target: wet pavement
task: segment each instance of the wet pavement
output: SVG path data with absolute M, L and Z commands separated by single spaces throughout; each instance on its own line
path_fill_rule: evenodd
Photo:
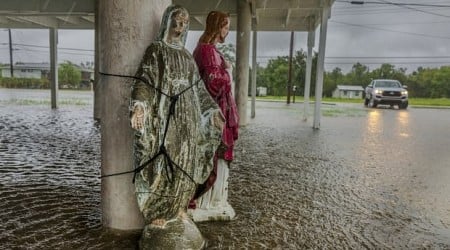
M 355 104 L 323 105 L 320 131 L 312 129 L 312 115 L 306 123 L 302 119 L 303 104 L 257 102 L 255 119 L 249 119 L 249 125 L 242 129 L 236 150 L 236 159 L 230 169 L 229 200 L 236 211 L 237 219 L 230 222 L 205 222 L 198 225 L 208 242 L 208 249 L 415 249 L 450 249 L 450 155 L 448 149 L 450 142 L 450 109 L 419 109 L 397 110 L 384 108 L 370 109 Z M 60 98 L 63 103 L 58 110 L 50 110 L 49 91 L 23 91 L 0 89 L 0 249 L 136 249 L 139 234 L 117 235 L 101 228 L 100 191 L 100 131 L 92 119 L 92 93 L 60 91 Z

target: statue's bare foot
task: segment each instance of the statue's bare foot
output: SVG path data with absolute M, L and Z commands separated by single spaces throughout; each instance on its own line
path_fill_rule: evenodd
M 186 212 L 182 211 L 179 212 L 179 217 L 183 219 L 189 218 L 188 217 L 188 216 Z
M 151 224 L 151 225 L 155 226 L 162 227 L 166 224 L 166 220 L 164 219 L 156 219 L 152 221 Z

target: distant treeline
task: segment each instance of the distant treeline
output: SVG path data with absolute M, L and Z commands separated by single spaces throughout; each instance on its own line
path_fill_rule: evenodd
M 412 97 L 429 98 L 450 98 L 450 66 L 443 66 L 439 68 L 427 68 L 419 67 L 410 74 L 406 74 L 406 68 L 396 68 L 393 64 L 385 63 L 378 68 L 370 70 L 368 66 L 362 64 L 358 62 L 353 65 L 352 70 L 348 73 L 344 74 L 341 69 L 337 67 L 330 72 L 325 72 L 324 78 L 323 95 L 330 98 L 337 85 L 355 85 L 365 87 L 370 83 L 371 79 L 395 79 L 408 86 L 409 95 Z M 273 96 L 285 96 L 287 92 L 289 64 L 289 59 L 286 55 L 272 59 L 270 59 L 265 67 L 258 66 L 257 71 L 257 87 L 267 87 L 267 94 Z M 89 88 L 89 84 L 81 83 L 81 73 L 76 69 L 72 63 L 68 62 L 59 66 L 58 73 L 60 87 L 76 89 L 85 88 Z M 306 53 L 302 50 L 295 52 L 292 62 L 292 86 L 296 86 L 296 95 L 303 95 L 304 89 L 306 66 Z M 9 88 L 49 88 L 51 83 L 46 79 L 6 78 L 0 78 L 0 87 Z M 313 57 L 311 84 L 311 95 L 315 95 L 316 70 L 317 60 L 317 52 Z M 228 60 L 234 62 L 235 54 L 234 46 L 226 45 L 220 48 Z
M 427 68 L 419 67 L 410 74 L 406 74 L 406 68 L 396 68 L 393 64 L 385 63 L 378 68 L 370 70 L 368 66 L 362 64 L 358 62 L 353 65 L 352 70 L 348 73 L 344 74 L 341 69 L 337 67 L 330 72 L 325 72 L 323 90 L 324 96 L 331 97 L 337 85 L 355 85 L 365 87 L 370 83 L 371 79 L 395 79 L 400 81 L 403 85 L 407 85 L 410 96 L 414 97 L 433 98 L 450 98 L 450 66 L 443 66 L 439 68 Z M 262 67 L 258 66 L 257 73 L 257 86 L 267 87 L 268 91 L 267 95 L 278 96 L 285 96 L 287 92 L 288 75 L 289 67 L 289 58 L 284 56 L 269 60 L 266 67 Z M 296 91 L 296 95 L 303 95 L 305 78 L 306 62 L 306 53 L 301 50 L 295 53 L 293 58 L 292 75 L 292 86 L 297 86 Z M 313 58 L 311 85 L 311 95 L 315 94 L 316 71 L 317 53 Z

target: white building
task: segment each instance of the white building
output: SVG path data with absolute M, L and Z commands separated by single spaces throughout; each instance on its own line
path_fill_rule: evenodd
M 337 85 L 336 89 L 333 91 L 332 96 L 332 97 L 337 98 L 357 98 L 361 99 L 363 97 L 363 93 L 364 89 L 360 86 L 348 85 Z
M 15 78 L 36 78 L 34 79 L 48 78 L 50 67 L 49 63 L 23 63 L 17 62 L 13 67 L 13 74 Z M 8 65 L 3 66 L 1 69 L 1 76 L 4 77 L 11 77 L 11 71 L 9 63 Z
M 267 96 L 267 88 L 265 87 L 257 87 L 256 91 L 256 95 L 259 96 Z

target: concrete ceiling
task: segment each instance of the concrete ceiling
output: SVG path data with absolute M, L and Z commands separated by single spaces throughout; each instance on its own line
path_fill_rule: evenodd
M 95 13 L 94 15 L 95 4 L 95 0 L 0 0 L 0 28 L 47 28 L 70 29 L 94 29 Z M 323 6 L 332 5 L 335 0 L 247 0 L 251 5 L 252 16 L 256 22 L 256 29 L 260 31 L 307 31 L 316 28 L 319 24 Z M 214 10 L 220 10 L 230 13 L 232 21 L 232 29 L 236 29 L 237 0 L 173 0 L 173 3 L 182 5 L 188 9 L 191 15 L 191 19 L 190 30 L 203 30 L 204 26 L 204 22 L 209 11 Z
M 73 29 L 94 29 L 95 13 L 94 15 L 95 4 L 95 0 L 0 0 L 0 28 L 46 28 Z

